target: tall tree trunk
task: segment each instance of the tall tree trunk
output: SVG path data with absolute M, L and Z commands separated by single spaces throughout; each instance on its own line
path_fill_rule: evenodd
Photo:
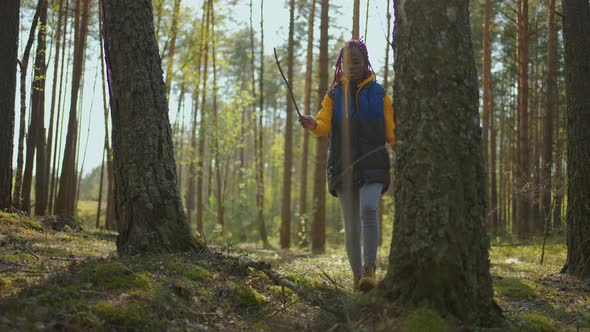
M 176 43 L 178 28 L 178 20 L 181 0 L 174 0 L 174 6 L 172 20 L 170 35 L 170 43 L 168 53 L 168 60 L 166 72 L 166 94 L 169 99 L 170 94 L 172 79 L 173 70 L 174 62 L 174 58 L 176 47 Z
M 136 1 L 103 1 L 105 51 L 107 64 L 110 98 L 112 114 L 116 202 L 119 234 L 117 240 L 117 250 L 120 255 L 130 255 L 148 252 L 175 252 L 199 249 L 200 245 L 196 242 L 185 216 L 178 186 L 166 96 L 166 88 L 162 76 L 161 62 L 155 37 L 151 1 L 147 0 Z
M 493 89 L 492 87 L 490 95 L 492 105 L 490 109 L 490 128 L 489 126 L 490 134 L 490 160 L 489 164 L 490 184 L 490 192 L 491 196 L 488 203 L 490 206 L 489 210 L 490 216 L 490 221 L 494 233 L 499 233 L 500 229 L 498 217 L 498 201 L 497 178 L 497 150 L 496 152 L 497 144 L 497 133 L 494 116 L 493 95 Z
M 20 209 L 22 208 L 22 198 L 21 193 L 23 189 L 23 146 L 24 142 L 26 119 L 26 76 L 28 67 L 30 52 L 34 39 L 36 29 L 42 9 L 45 0 L 39 0 L 37 6 L 35 14 L 33 18 L 29 35 L 20 63 L 20 116 L 17 159 L 17 166 L 15 178 L 14 192 L 12 202 L 15 208 Z
M 588 129 L 590 125 L 590 63 L 590 5 L 587 0 L 562 0 L 565 58 L 567 112 L 567 171 L 568 187 L 567 240 L 568 248 L 567 261 L 562 271 L 583 278 L 590 278 L 590 148 L 590 137 Z
M 506 188 L 508 173 L 508 169 L 507 165 L 508 161 L 506 157 L 507 156 L 506 141 L 507 136 L 506 133 L 506 121 L 505 98 L 506 89 L 504 89 L 504 83 L 502 83 L 500 114 L 500 145 L 499 149 L 500 159 L 500 164 L 498 169 L 499 173 L 500 192 L 499 195 L 500 201 L 499 208 L 498 233 L 501 235 L 505 235 L 506 230 L 507 218 L 506 214 L 508 203 L 507 205 L 508 199 L 507 201 L 508 192 Z
M 483 107 L 482 114 L 482 144 L 484 168 L 484 182 L 486 201 L 487 200 L 485 218 L 490 230 L 495 234 L 496 228 L 491 219 L 491 212 L 493 208 L 490 203 L 489 198 L 491 197 L 490 192 L 490 181 L 489 144 L 489 134 L 490 116 L 493 106 L 493 100 L 491 96 L 492 91 L 491 68 L 490 28 L 491 18 L 491 0 L 485 0 L 485 7 L 483 25 L 482 76 Z
M 500 308 L 494 303 L 488 251 L 489 245 L 484 222 L 484 176 L 478 106 L 478 85 L 470 35 L 468 2 L 459 0 L 433 2 L 407 1 L 395 3 L 396 22 L 394 50 L 395 60 L 394 104 L 398 121 L 394 184 L 396 204 L 394 230 L 387 274 L 380 288 L 386 298 L 410 305 L 427 303 L 444 315 L 448 314 L 470 325 L 485 326 L 494 325 L 501 316 Z M 445 91 L 443 98 L 439 91 Z M 448 36 L 441 40 L 440 35 Z
M 205 24 L 205 17 L 208 17 L 208 6 L 206 6 L 207 2 L 205 1 L 202 7 L 202 16 L 199 34 L 199 53 L 197 57 L 196 70 L 196 80 L 194 88 L 194 105 L 192 115 L 192 121 L 190 138 L 189 159 L 189 167 L 188 172 L 186 205 L 188 221 L 190 225 L 195 205 L 195 198 L 196 194 L 195 190 L 197 170 L 196 171 L 197 159 L 197 142 L 196 138 L 197 132 L 197 120 L 199 100 L 201 79 L 201 61 L 206 55 L 205 50 L 207 37 L 206 30 L 209 26 Z M 203 235 L 203 229 L 197 223 L 197 231 L 200 237 Z
M 557 30 L 555 24 L 555 0 L 550 0 L 549 5 L 549 18 L 548 35 L 547 58 L 547 73 L 545 113 L 543 119 L 543 145 L 542 168 L 542 186 L 541 190 L 542 204 L 542 215 L 546 232 L 550 230 L 551 222 L 551 211 L 552 207 L 551 196 L 552 185 L 551 174 L 551 170 L 553 163 L 553 134 L 554 110 L 556 106 L 557 100 L 556 71 L 556 50 Z
M 106 82 L 105 73 L 105 56 L 104 51 L 105 47 L 104 38 L 104 30 L 103 25 L 104 19 L 102 11 L 102 6 L 99 6 L 99 26 L 101 65 L 101 83 L 103 102 L 104 126 L 105 130 L 104 145 L 104 153 L 106 153 L 107 185 L 107 192 L 105 222 L 105 227 L 110 230 L 116 230 L 117 228 L 115 217 L 114 182 L 113 167 L 113 154 L 110 142 L 109 119 L 109 105 L 107 102 Z M 98 215 L 100 212 L 100 207 L 101 203 L 99 199 L 99 210 Z M 101 179 L 103 170 L 101 166 Z M 99 220 L 97 215 L 97 228 Z M 102 179 L 101 181 L 101 189 L 102 187 Z
M 359 20 L 360 12 L 360 0 L 354 0 L 353 7 L 353 14 L 352 35 L 352 39 L 359 39 L 360 29 L 360 18 Z
M 286 249 L 290 248 L 291 239 L 291 188 L 293 157 L 293 116 L 294 108 L 288 91 L 287 96 L 287 110 L 285 130 L 285 151 L 283 167 L 283 186 L 281 212 L 280 242 L 281 248 Z M 289 82 L 293 82 L 294 48 L 294 22 L 295 0 L 290 0 L 290 13 L 289 30 L 288 51 L 287 78 Z
M 56 120 L 55 123 L 57 123 L 57 119 L 55 119 L 55 114 L 56 98 L 58 90 L 58 81 L 59 63 L 64 60 L 60 57 L 63 19 L 65 10 L 64 11 L 63 0 L 59 0 L 57 27 L 55 42 L 55 53 L 53 73 L 52 89 L 50 109 L 49 131 L 47 137 L 47 141 L 45 171 L 45 185 L 48 193 L 46 198 L 49 209 L 48 208 L 50 214 L 52 205 L 50 197 L 51 197 L 51 182 L 52 178 L 50 170 L 52 169 L 51 164 L 52 159 L 51 157 L 54 143 L 53 139 L 54 133 L 54 119 Z M 54 163 L 53 167 L 55 167 Z
M 325 251 L 326 235 L 326 163 L 328 144 L 327 137 L 318 137 L 316 145 L 316 161 L 314 173 L 313 223 L 312 226 L 312 251 L 315 253 L 321 253 Z M 320 39 L 319 66 L 319 78 L 318 95 L 317 99 L 320 107 L 324 96 L 328 88 L 328 39 L 329 17 L 329 0 L 321 0 Z
M 78 125 L 77 113 L 78 97 L 82 75 L 84 55 L 84 50 L 86 46 L 86 38 L 88 30 L 89 6 L 89 0 L 77 0 L 76 12 L 81 11 L 79 16 L 77 13 L 75 22 L 76 30 L 74 46 L 74 62 L 72 76 L 72 83 L 70 107 L 70 111 L 60 179 L 59 184 L 59 191 L 56 199 L 54 213 L 57 215 L 68 218 L 73 218 L 75 211 L 76 185 L 76 152 Z
M 32 101 L 32 113 L 36 113 L 37 127 L 35 132 L 30 133 L 33 137 L 36 150 L 35 209 L 35 215 L 42 216 L 46 214 L 47 207 L 48 191 L 46 176 L 46 163 L 48 164 L 46 157 L 46 144 L 45 137 L 46 133 L 45 122 L 45 102 L 46 50 L 47 20 L 48 6 L 45 0 L 40 17 L 40 24 L 38 36 L 38 42 L 34 73 L 35 77 L 33 82 Z
M 553 184 L 554 198 L 555 199 L 553 214 L 553 227 L 559 231 L 561 230 L 562 224 L 562 204 L 564 193 L 564 182 L 562 174 L 563 148 L 564 143 L 562 137 L 560 128 L 561 128 L 561 113 L 558 107 L 554 108 L 556 112 L 555 116 L 556 138 L 555 142 L 556 146 L 555 159 L 555 171 Z
M 9 209 L 12 205 L 12 164 L 14 137 L 15 115 L 16 79 L 17 55 L 18 51 L 18 36 L 20 20 L 19 12 L 20 10 L 20 0 L 9 0 L 0 2 L 0 44 L 4 46 L 0 50 L 0 75 L 2 78 L 0 81 L 0 118 L 4 119 L 0 123 L 0 210 Z
M 53 148 L 53 153 L 50 178 L 48 207 L 51 214 L 53 214 L 54 206 L 54 198 L 56 190 L 56 179 L 58 156 L 58 151 L 60 151 L 61 145 L 61 131 L 63 127 L 62 122 L 63 118 L 62 105 L 62 94 L 64 78 L 64 65 L 68 62 L 70 58 L 69 54 L 66 62 L 65 53 L 67 46 L 66 40 L 69 16 L 65 8 L 69 8 L 69 0 L 66 0 L 65 6 L 62 9 L 64 19 L 63 28 L 63 34 L 61 42 L 61 60 L 59 78 L 59 87 L 54 86 L 53 90 L 57 89 L 59 90 L 57 98 L 58 102 L 57 109 L 54 140 L 55 144 L 55 148 Z M 53 74 L 57 77 L 57 71 Z M 60 51 L 59 49 L 56 49 L 56 53 Z
M 224 203 L 222 187 L 222 183 L 219 144 L 220 136 L 218 116 L 217 93 L 218 86 L 217 85 L 216 51 L 216 42 L 217 44 L 215 29 L 215 18 L 214 14 L 213 3 L 210 1 L 211 21 L 212 51 L 213 81 L 213 103 L 212 107 L 213 123 L 213 128 L 214 132 L 212 136 L 214 149 L 214 154 L 215 166 L 214 171 L 216 192 L 217 208 L 217 224 L 221 226 L 222 232 L 225 228 L 224 219 Z
M 517 177 L 518 181 L 517 218 L 515 222 L 517 225 L 517 235 L 521 238 L 526 237 L 530 232 L 530 206 L 531 206 L 529 189 L 530 175 L 530 165 L 529 158 L 530 154 L 529 141 L 528 95 L 529 36 L 528 27 L 528 0 L 519 0 L 518 13 L 518 58 L 517 64 L 518 72 L 518 115 L 519 122 L 518 129 L 519 139 L 518 160 Z
M 212 5 L 209 3 L 213 0 L 208 0 L 208 4 L 206 23 L 204 37 L 204 57 L 202 83 L 203 82 L 201 94 L 201 114 L 199 128 L 198 158 L 196 165 L 196 212 L 197 228 L 200 234 L 203 234 L 204 204 L 203 193 L 205 154 L 205 132 L 207 120 L 207 113 L 205 110 L 206 105 L 207 89 L 208 64 L 209 40 L 210 37 L 209 32 L 211 16 L 211 11 Z
M 304 130 L 302 136 L 301 174 L 299 210 L 300 216 L 298 233 L 299 237 L 298 242 L 300 248 L 308 246 L 308 223 L 309 215 L 307 211 L 307 192 L 309 152 L 309 134 L 307 130 Z M 313 42 L 316 0 L 312 0 L 308 24 L 308 38 L 307 45 L 305 81 L 304 114 L 311 114 L 311 109 L 312 76 L 313 66 Z
M 263 152 L 264 140 L 264 129 L 263 125 L 264 107 L 264 25 L 263 17 L 264 4 L 264 0 L 261 0 L 260 7 L 260 31 L 261 35 L 260 40 L 260 49 L 259 57 L 260 62 L 259 95 L 259 112 L 257 117 L 258 121 L 257 158 L 256 203 L 257 209 L 257 228 L 264 248 L 270 247 L 268 240 L 266 227 L 264 217 L 264 158 Z

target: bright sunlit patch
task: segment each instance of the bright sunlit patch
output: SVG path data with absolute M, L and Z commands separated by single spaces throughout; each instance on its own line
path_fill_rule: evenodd
M 505 263 L 510 264 L 518 264 L 521 262 L 518 259 L 514 258 L 509 258 L 505 260 Z

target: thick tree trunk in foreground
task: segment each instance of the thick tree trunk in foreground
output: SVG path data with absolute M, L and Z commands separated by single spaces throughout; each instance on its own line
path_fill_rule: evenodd
M 380 289 L 386 298 L 405 304 L 416 305 L 427 303 L 442 313 L 451 315 L 466 323 L 481 326 L 491 326 L 501 315 L 499 307 L 493 301 L 492 279 L 489 270 L 489 245 L 484 222 L 484 173 L 478 109 L 478 84 L 472 50 L 467 2 L 458 0 L 435 2 L 406 1 L 397 3 L 395 9 L 396 21 L 394 50 L 395 60 L 394 105 L 398 122 L 394 185 L 396 210 L 389 269 Z
M 312 251 L 315 253 L 320 253 L 325 251 L 326 234 L 326 225 L 325 221 L 326 215 L 326 169 L 328 144 L 327 137 L 321 137 L 317 139 L 316 148 L 316 161 L 314 173 L 313 219 L 312 220 Z M 321 0 L 320 36 L 319 70 L 318 105 L 320 105 L 328 89 L 328 38 L 329 16 L 329 0 Z
M 9 209 L 12 205 L 12 162 L 14 138 L 15 105 L 16 89 L 16 75 L 18 44 L 19 18 L 20 0 L 6 0 L 0 2 L 0 45 L 4 45 L 0 48 L 0 86 L 0 116 L 3 120 L 0 123 L 0 210 Z
M 568 181 L 567 216 L 568 233 L 567 238 L 568 249 L 567 262 L 563 271 L 583 278 L 590 278 L 590 130 L 590 79 L 590 38 L 590 5 L 587 0 L 562 0 L 564 34 L 567 108 L 567 177 Z
M 166 88 L 162 75 L 161 63 L 154 31 L 151 1 L 147 0 L 103 1 L 105 51 L 106 55 L 113 129 L 114 171 L 118 227 L 117 250 L 120 255 L 129 255 L 147 252 L 173 252 L 193 250 L 199 247 L 187 222 L 183 209 L 178 185 L 166 96 Z

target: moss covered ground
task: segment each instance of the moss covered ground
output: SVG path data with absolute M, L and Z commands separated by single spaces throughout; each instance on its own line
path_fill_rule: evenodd
M 115 243 L 116 233 L 105 231 L 74 230 L 70 226 L 58 231 L 50 221 L 0 212 L 0 331 L 60 330 L 73 331 L 203 331 L 329 331 L 352 330 L 409 331 L 452 331 L 458 328 L 428 307 L 400 308 L 394 305 L 373 308 L 369 297 L 353 293 L 351 288 L 352 282 L 347 259 L 342 249 L 330 249 L 323 255 L 311 255 L 306 250 L 296 251 L 265 250 L 252 245 L 235 245 L 228 241 L 210 245 L 214 252 L 120 258 L 116 256 Z M 508 324 L 501 330 L 518 331 L 590 331 L 590 284 L 559 273 L 566 256 L 563 238 L 551 238 L 545 249 L 544 265 L 540 265 L 541 246 L 535 243 L 520 245 L 499 242 L 491 248 L 491 272 L 494 279 L 495 299 L 503 310 Z M 336 317 L 327 310 L 310 303 L 288 288 L 276 285 L 261 271 L 237 263 L 235 257 L 246 256 L 271 263 L 274 270 L 302 288 L 334 305 L 342 314 Z M 386 269 L 389 249 L 384 246 L 379 252 L 377 277 L 382 278 Z M 358 311 L 371 311 L 373 315 L 359 315 Z

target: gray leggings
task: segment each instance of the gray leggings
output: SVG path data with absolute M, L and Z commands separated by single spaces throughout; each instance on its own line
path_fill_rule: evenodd
M 339 188 L 337 192 L 344 218 L 346 251 L 353 273 L 353 277 L 360 277 L 363 264 L 366 265 L 375 265 L 379 236 L 378 205 L 383 184 L 379 183 L 363 184 L 361 187 L 355 186 L 351 189 Z M 362 253 L 363 253 L 361 261 L 361 235 L 363 240 Z

